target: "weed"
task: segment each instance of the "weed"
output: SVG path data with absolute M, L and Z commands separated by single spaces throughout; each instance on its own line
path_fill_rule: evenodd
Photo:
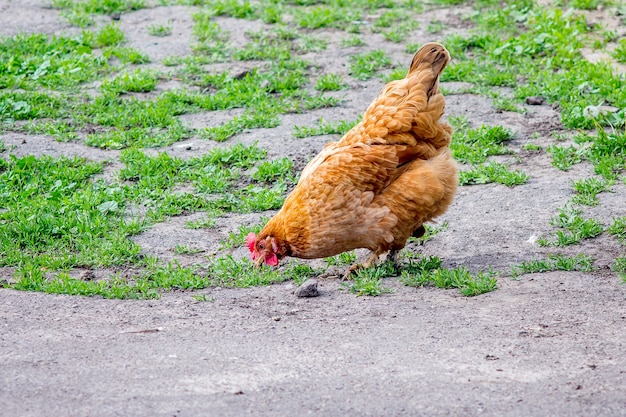
M 508 111 L 509 112 L 515 112 L 524 114 L 527 111 L 522 107 L 520 107 L 514 99 L 508 98 L 498 97 L 493 100 L 493 105 L 496 110 L 500 112 Z
M 459 183 L 462 185 L 481 184 L 485 184 L 493 182 L 502 184 L 511 187 L 523 184 L 528 180 L 529 176 L 522 171 L 510 171 L 508 167 L 503 164 L 492 162 L 488 164 L 481 164 L 468 171 L 461 171 L 459 174 Z
M 612 266 L 612 270 L 617 273 L 624 283 L 626 284 L 626 257 L 620 257 L 616 258 Z
M 120 44 L 124 41 L 125 36 L 122 30 L 118 26 L 113 23 L 110 23 L 102 28 L 95 36 L 96 46 L 101 47 L 105 47 L 116 46 Z
M 439 21 L 430 21 L 426 29 L 428 33 L 433 34 L 439 33 L 444 30 L 446 26 L 443 22 Z
M 206 293 L 202 293 L 204 294 L 196 294 L 192 295 L 192 297 L 195 301 L 200 302 L 215 302 L 215 298 L 213 297 L 208 297 Z
M 304 265 L 293 262 L 281 268 L 281 270 L 264 265 L 259 269 L 255 268 L 253 264 L 248 260 L 237 261 L 231 256 L 214 259 L 209 269 L 209 274 L 214 285 L 233 287 L 246 287 L 264 285 L 285 281 L 289 279 L 293 279 L 297 282 L 302 281 L 316 273 L 313 269 Z
M 625 38 L 618 40 L 617 46 L 613 52 L 613 56 L 617 61 L 622 63 L 626 63 L 626 38 Z
M 239 133 L 247 129 L 260 128 L 271 128 L 279 126 L 280 120 L 275 112 L 265 112 L 253 110 L 245 112 L 243 115 L 234 117 L 231 121 L 227 122 L 220 126 L 202 129 L 199 133 L 202 138 L 216 140 L 214 141 L 222 142 Z
M 28 35 L 22 34 L 7 38 L 0 38 L 0 88 L 7 88 L 29 90 L 35 90 L 41 87 L 55 89 L 76 90 L 77 85 L 88 81 L 92 81 L 109 71 L 108 63 L 106 57 L 96 56 L 93 52 L 93 40 L 90 32 L 86 32 L 81 36 L 75 38 L 57 37 L 50 37 L 39 34 Z
M 402 270 L 400 280 L 404 284 L 410 286 L 419 287 L 431 284 L 439 288 L 458 288 L 464 296 L 473 296 L 492 291 L 497 288 L 497 283 L 496 274 L 492 271 L 480 272 L 473 277 L 466 268 L 446 269 L 441 267 L 442 261 L 436 257 L 423 257 L 419 260 L 410 259 L 408 265 Z
M 294 126 L 294 130 L 291 134 L 296 138 L 303 138 L 313 136 L 334 134 L 343 135 L 347 132 L 361 120 L 351 122 L 343 120 L 335 123 L 330 122 L 320 119 L 317 126 L 306 127 L 298 126 Z
M 528 151 L 533 152 L 541 151 L 543 148 L 539 145 L 531 143 L 526 143 L 523 147 L 523 149 Z
M 242 19 L 256 19 L 258 16 L 258 12 L 257 5 L 249 2 L 250 1 L 228 0 L 214 0 L 209 3 L 211 9 L 211 13 L 216 16 L 229 16 Z
M 448 222 L 444 222 L 437 225 L 432 226 L 427 224 L 424 225 L 425 231 L 424 235 L 418 238 L 412 237 L 409 238 L 408 242 L 415 242 L 420 245 L 422 245 L 426 242 L 434 238 L 438 233 L 446 230 L 449 226 Z
M 165 24 L 162 24 L 156 23 L 148 26 L 147 29 L 148 33 L 153 36 L 163 37 L 171 35 L 172 31 L 171 21 L 169 21 Z
M 537 259 L 529 261 L 524 261 L 518 265 L 513 266 L 511 269 L 511 275 L 514 277 L 524 274 L 548 272 L 553 271 L 572 271 L 591 272 L 593 269 L 593 257 L 583 254 L 579 254 L 573 257 L 569 257 L 559 254 L 548 254 L 547 259 Z
M 345 48 L 348 47 L 356 47 L 365 46 L 365 42 L 358 36 L 356 35 L 352 35 L 348 37 L 341 40 L 341 46 Z
M 191 229 L 203 229 L 201 228 L 209 229 L 214 228 L 217 222 L 215 218 L 206 217 L 206 218 L 193 221 L 188 221 L 185 223 L 185 227 Z
M 352 265 L 356 263 L 357 259 L 356 255 L 354 251 L 350 251 L 348 252 L 344 252 L 332 257 L 324 258 L 324 260 L 328 266 L 347 266 Z
M 257 170 L 253 175 L 253 177 L 256 181 L 272 183 L 275 182 L 283 182 L 288 181 L 293 182 L 292 165 L 291 161 L 286 157 L 270 161 L 265 161 L 258 165 Z
M 308 35 L 303 35 L 294 43 L 293 47 L 295 52 L 302 53 L 319 52 L 325 50 L 328 44 L 328 40 Z
M 340 75 L 334 74 L 325 74 L 318 78 L 315 87 L 316 90 L 325 91 L 337 91 L 342 89 L 346 87 L 346 84 Z
M 383 263 L 383 264 L 368 268 L 362 268 L 358 269 L 351 275 L 353 282 L 348 286 L 349 290 L 357 296 L 361 296 L 365 295 L 370 296 L 377 296 L 382 294 L 391 292 L 391 290 L 383 287 L 382 282 L 383 277 L 394 275 L 395 271 L 394 267 L 388 263 Z
M 204 250 L 199 248 L 190 247 L 186 245 L 181 245 L 177 244 L 174 248 L 174 253 L 178 255 L 182 254 L 189 255 L 193 255 L 195 254 L 204 252 Z
M 229 49 L 227 43 L 229 39 L 229 33 L 223 30 L 218 23 L 212 21 L 213 14 L 209 12 L 194 13 L 192 16 L 194 20 L 193 32 L 199 43 L 193 46 L 193 50 L 210 56 L 212 61 L 222 61 L 227 59 L 229 55 Z
M 32 156 L 17 158 L 12 155 L 7 162 L 3 162 L 3 171 L 0 175 L 1 205 L 4 209 L 0 215 L 0 251 L 0 265 L 21 265 L 27 260 L 35 267 L 43 267 L 54 270 L 82 265 L 101 266 L 140 262 L 140 247 L 126 237 L 138 233 L 143 227 L 143 223 L 137 219 L 125 219 L 123 213 L 125 202 L 123 190 L 100 182 L 89 182 L 90 177 L 101 171 L 102 166 L 77 158 L 72 159 L 43 157 L 39 159 Z
M 343 8 L 320 6 L 316 6 L 314 7 L 306 8 L 300 11 L 297 16 L 297 24 L 301 27 L 311 29 L 315 29 L 327 27 L 332 27 L 341 28 L 352 22 L 360 19 L 359 10 L 354 8 Z
M 354 55 L 349 58 L 350 62 L 350 75 L 356 79 L 361 80 L 367 80 L 373 77 L 376 73 L 378 71 L 382 69 L 391 67 L 392 63 L 390 59 L 383 50 L 377 50 L 367 53 Z
M 599 200 L 597 196 L 599 193 L 610 190 L 612 183 L 605 180 L 601 180 L 597 178 L 591 177 L 573 181 L 571 182 L 576 194 L 572 199 L 572 203 L 591 206 L 595 206 L 599 204 Z
M 547 150 L 552 156 L 552 165 L 556 167 L 561 170 L 566 171 L 572 167 L 573 165 L 581 162 L 586 151 L 586 149 L 580 147 L 572 146 L 566 147 L 554 145 L 550 145 Z
M 406 69 L 400 68 L 398 68 L 393 70 L 387 74 L 382 76 L 381 78 L 383 82 L 388 83 L 395 80 L 399 80 L 405 78 L 406 76 Z
M 489 156 L 496 155 L 501 155 L 511 153 L 508 149 L 501 145 L 513 138 L 513 133 L 508 129 L 501 126 L 482 126 L 476 129 L 467 129 L 462 127 L 456 130 L 452 142 L 450 146 L 454 153 L 455 159 L 461 162 L 466 163 L 478 164 L 486 161 Z
M 626 170 L 626 133 L 608 132 L 601 129 L 595 137 L 585 133 L 580 134 L 574 139 L 581 147 L 585 149 L 584 157 L 593 164 L 595 172 L 608 180 L 616 180 L 619 174 Z
M 545 239 L 540 242 L 540 245 L 545 246 L 551 245 L 564 246 L 575 244 L 584 239 L 596 237 L 604 231 L 602 225 L 597 219 L 584 219 L 582 216 L 582 211 L 570 205 L 567 205 L 560 209 L 559 213 L 551 218 L 551 224 L 562 230 L 557 230 L 556 235 L 556 240 L 551 240 Z
M 621 216 L 623 217 L 618 217 L 614 218 L 612 223 L 607 230 L 608 233 L 615 236 L 621 243 L 626 245 L 626 216 Z
M 147 71 L 140 69 L 138 69 L 131 73 L 124 73 L 111 80 L 105 79 L 102 84 L 101 89 L 103 92 L 117 95 L 132 92 L 148 92 L 153 91 L 156 86 L 158 79 L 158 74 L 153 71 Z

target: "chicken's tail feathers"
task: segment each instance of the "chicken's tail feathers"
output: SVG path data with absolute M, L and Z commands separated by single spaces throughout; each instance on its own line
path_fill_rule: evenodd
M 424 45 L 416 52 L 414 56 L 407 74 L 407 78 L 413 74 L 425 71 L 431 71 L 434 77 L 431 86 L 428 91 L 427 95 L 430 97 L 436 93 L 438 84 L 439 77 L 442 72 L 451 59 L 449 53 L 445 47 L 438 43 L 432 42 Z

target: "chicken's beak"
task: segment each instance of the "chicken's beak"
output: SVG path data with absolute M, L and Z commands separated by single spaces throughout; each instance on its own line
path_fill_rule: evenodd
M 262 264 L 264 260 L 264 256 L 259 256 L 257 260 L 254 262 L 255 268 L 260 269 Z

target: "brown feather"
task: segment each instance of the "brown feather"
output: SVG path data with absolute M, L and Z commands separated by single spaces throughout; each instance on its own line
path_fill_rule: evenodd
M 412 234 L 423 230 L 423 223 L 443 214 L 451 202 L 457 186 L 457 168 L 448 148 L 452 130 L 450 126 L 440 122 L 445 106 L 445 101 L 438 88 L 439 77 L 451 57 L 442 45 L 432 43 L 425 45 L 415 54 L 408 73 L 404 79 L 388 83 L 366 111 L 361 122 L 344 135 L 338 142 L 330 142 L 303 170 L 298 183 L 280 210 L 267 224 L 257 237 L 257 241 L 270 236 L 277 242 L 277 255 L 310 258 L 326 257 L 357 248 L 367 248 L 379 254 L 392 249 L 401 249 Z

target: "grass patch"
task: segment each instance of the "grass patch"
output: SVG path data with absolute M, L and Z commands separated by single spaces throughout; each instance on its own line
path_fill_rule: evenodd
M 583 239 L 587 239 L 595 237 L 601 234 L 604 230 L 601 222 L 594 218 L 586 219 L 582 216 L 582 210 L 570 205 L 567 205 L 560 209 L 559 213 L 551 218 L 551 224 L 559 229 L 552 238 L 545 237 L 539 238 L 538 243 L 542 246 L 566 246 L 579 243 Z
M 453 121 L 457 128 L 454 134 L 450 147 L 453 151 L 455 159 L 462 163 L 471 164 L 479 164 L 486 161 L 489 156 L 508 154 L 512 152 L 502 144 L 506 143 L 514 138 L 513 133 L 508 129 L 501 126 L 484 126 L 474 129 L 468 129 L 468 123 L 466 119 L 457 119 Z
M 207 269 L 182 267 L 143 257 L 128 237 L 167 217 L 201 211 L 207 216 L 185 224 L 189 228 L 211 228 L 224 212 L 251 212 L 278 208 L 294 178 L 292 163 L 286 158 L 267 161 L 265 151 L 255 146 L 232 145 L 184 160 L 163 154 L 148 155 L 138 148 L 165 146 L 193 136 L 224 142 L 247 130 L 278 127 L 281 115 L 337 105 L 341 100 L 322 94 L 347 88 L 342 75 L 326 73 L 323 65 L 302 59 L 303 54 L 322 51 L 335 40 L 323 37 L 319 29 L 344 30 L 340 45 L 347 53 L 343 63 L 354 80 L 403 78 L 407 68 L 395 68 L 385 48 L 368 51 L 363 40 L 376 33 L 388 43 L 407 42 L 406 54 L 413 54 L 419 45 L 409 41 L 425 5 L 403 0 L 252 2 L 244 0 L 182 0 L 176 3 L 197 7 L 193 19 L 193 55 L 164 59 L 170 73 L 164 75 L 142 67 L 150 58 L 125 44 L 126 36 L 117 20 L 123 13 L 154 5 L 143 0 L 53 0 L 51 4 L 72 24 L 85 28 L 108 15 L 113 21 L 72 36 L 25 34 L 0 38 L 0 130 L 49 135 L 60 141 L 80 141 L 104 149 L 120 149 L 124 168 L 110 181 L 99 180 L 104 164 L 69 158 L 11 158 L 9 148 L 0 141 L 0 202 L 0 231 L 4 245 L 0 249 L 3 265 L 17 268 L 15 288 L 119 298 L 154 298 L 167 288 L 201 288 L 218 281 L 224 285 L 253 285 L 281 280 L 267 270 L 247 278 L 249 263 L 225 259 Z M 588 24 L 584 15 L 565 10 L 565 6 L 585 10 L 609 3 L 601 0 L 575 0 L 544 8 L 525 0 L 501 3 L 486 1 L 467 4 L 475 10 L 463 16 L 468 31 L 442 39 L 454 57 L 441 80 L 472 83 L 467 91 L 489 97 L 497 110 L 523 112 L 525 98 L 538 95 L 560 112 L 562 125 L 577 132 L 568 142 L 545 145 L 555 167 L 564 171 L 581 162 L 591 163 L 597 176 L 572 180 L 573 204 L 593 206 L 601 203 L 597 196 L 625 177 L 626 165 L 626 80 L 607 63 L 592 63 L 582 58 L 582 48 L 606 48 L 608 41 L 618 41 L 612 57 L 626 63 L 626 44 L 608 31 Z M 460 180 L 463 185 L 497 182 L 510 186 L 523 184 L 529 176 L 491 158 L 510 154 L 514 133 L 499 125 L 470 129 L 467 119 L 449 117 L 455 128 L 452 146 L 456 159 L 465 165 Z M 403 272 L 416 283 L 459 288 L 471 295 L 496 287 L 491 271 L 473 276 L 463 269 L 410 269 L 418 260 L 409 257 L 409 269 Z M 583 217 L 579 209 L 565 206 L 552 221 L 557 233 L 538 240 L 542 245 L 569 245 L 602 233 L 600 221 Z M 197 130 L 186 128 L 177 117 L 186 113 L 242 109 L 222 125 Z M 303 138 L 315 135 L 343 134 L 357 122 L 320 120 L 316 125 L 294 127 L 293 137 Z M 360 273 L 350 290 L 359 295 L 384 293 L 384 269 Z M 117 274 L 99 282 L 77 279 L 71 269 L 80 267 L 139 268 L 133 276 Z M 245 41 L 234 46 L 231 34 L 219 25 L 218 15 L 240 20 L 244 28 L 251 19 L 263 22 L 263 30 L 245 32 Z M 626 234 L 623 218 L 615 217 L 606 231 L 624 244 Z M 240 72 L 207 73 L 209 63 L 247 61 L 235 65 Z M 173 30 L 170 21 L 150 24 L 146 30 L 150 36 L 169 36 Z M 175 79 L 183 85 L 182 89 L 155 94 L 160 79 Z M 301 265 L 279 270 L 297 281 L 311 272 Z M 567 267 L 566 259 L 550 258 L 525 267 Z M 328 259 L 329 266 L 354 264 L 353 252 Z M 241 230 L 224 242 L 226 249 L 242 244 Z M 445 29 L 443 22 L 432 21 L 425 30 L 435 34 Z M 462 4 L 460 0 L 437 0 L 430 6 Z M 613 269 L 624 276 L 623 258 L 616 258 Z M 173 250 L 182 255 L 194 253 L 195 248 L 180 246 Z M 418 243 L 430 239 L 439 229 L 430 227 Z M 525 151 L 541 151 L 537 145 L 526 144 Z
M 464 296 L 476 296 L 497 289 L 497 276 L 493 271 L 484 272 L 480 272 L 473 277 L 465 267 L 450 269 L 441 268 L 442 260 L 436 257 L 432 256 L 415 259 L 410 259 L 408 264 L 402 270 L 400 279 L 406 286 L 420 287 L 428 285 L 433 285 L 439 288 L 457 288 Z
M 350 70 L 349 72 L 352 77 L 358 80 L 367 80 L 371 78 L 380 70 L 391 67 L 392 65 L 391 59 L 386 55 L 384 51 L 379 49 L 374 51 L 355 55 L 349 57 L 350 65 Z
M 85 32 L 80 36 L 73 38 L 54 36 L 50 37 L 42 34 L 22 34 L 4 38 L 0 38 L 0 88 L 19 90 L 35 90 L 43 88 L 76 91 L 78 86 L 82 83 L 92 81 L 109 72 L 109 64 L 106 57 L 94 54 L 94 48 L 98 45 L 91 32 Z
M 620 257 L 616 258 L 612 266 L 612 270 L 617 273 L 624 283 L 626 284 L 626 257 Z
M 315 90 L 326 91 L 338 91 L 343 89 L 347 86 L 344 81 L 340 75 L 334 74 L 325 74 L 319 77 L 315 85 Z
M 353 282 L 347 285 L 349 291 L 357 296 L 377 296 L 382 294 L 391 292 L 391 290 L 382 286 L 382 281 L 383 277 L 391 276 L 395 274 L 395 269 L 391 264 L 387 263 L 386 263 L 368 268 L 361 268 L 355 271 L 351 276 Z
M 608 233 L 616 237 L 619 242 L 626 245 L 626 216 L 621 216 L 623 217 L 618 217 L 614 218 L 612 223 L 607 230 Z
M 316 126 L 294 126 L 292 136 L 296 138 L 304 138 L 314 136 L 336 134 L 343 136 L 346 133 L 353 127 L 360 122 L 360 119 L 352 122 L 343 120 L 336 122 L 331 122 L 320 119 Z
M 558 254 L 548 254 L 547 259 L 536 259 L 529 261 L 524 261 L 518 265 L 513 266 L 511 269 L 511 274 L 514 278 L 524 274 L 549 272 L 554 271 L 574 271 L 589 272 L 593 271 L 593 257 L 587 255 L 581 254 L 571 257 Z
M 578 180 L 572 181 L 572 185 L 576 193 L 572 199 L 572 203 L 577 204 L 591 206 L 595 206 L 599 204 L 599 200 L 597 194 L 610 190 L 612 183 L 606 180 L 591 177 L 589 178 L 585 178 Z
M 494 182 L 511 187 L 524 184 L 528 180 L 529 176 L 520 170 L 513 171 L 509 170 L 508 166 L 504 164 L 493 162 L 486 164 L 481 164 L 467 171 L 461 171 L 459 174 L 459 184 L 464 185 L 485 184 Z
M 92 181 L 93 176 L 102 171 L 102 165 L 77 158 L 72 159 L 44 157 L 38 159 L 32 156 L 18 158 L 11 156 L 8 161 L 1 161 L 2 171 L 0 175 L 0 205 L 3 209 L 0 213 L 0 266 L 30 265 L 34 268 L 57 270 L 83 266 L 106 266 L 130 264 L 137 264 L 141 262 L 140 248 L 126 237 L 142 231 L 146 224 L 140 219 L 127 218 L 124 214 L 126 202 L 123 189 L 100 181 Z
M 213 261 L 209 269 L 209 273 L 212 277 L 215 285 L 231 287 L 246 287 L 267 285 L 292 279 L 297 283 L 303 282 L 316 273 L 313 269 L 305 265 L 294 262 L 291 262 L 285 266 L 277 269 L 263 265 L 260 269 L 255 268 L 253 264 L 248 260 L 237 261 L 229 255 L 225 257 L 218 258 Z
M 157 23 L 147 26 L 147 30 L 150 35 L 159 37 L 163 37 L 171 35 L 172 31 L 172 26 L 170 21 L 169 21 L 165 24 L 161 24 Z

